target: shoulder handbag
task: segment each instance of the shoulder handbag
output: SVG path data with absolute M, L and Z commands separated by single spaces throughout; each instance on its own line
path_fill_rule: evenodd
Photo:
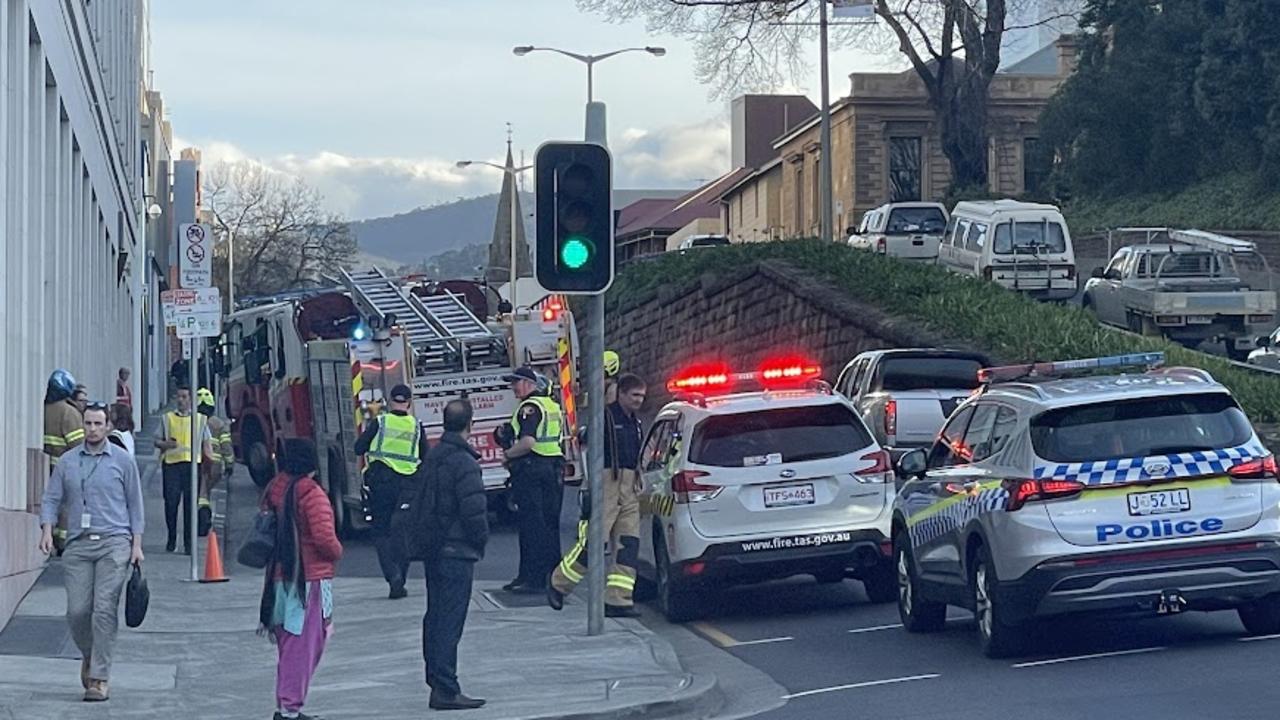
M 144 621 L 149 605 L 149 588 L 140 568 L 140 564 L 135 562 L 126 589 L 125 619 L 127 627 L 132 628 L 139 627 Z

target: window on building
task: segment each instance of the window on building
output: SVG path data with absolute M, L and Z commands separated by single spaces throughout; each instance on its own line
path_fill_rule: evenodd
M 760 213 L 760 208 L 759 204 L 760 198 L 760 184 L 759 181 L 752 185 L 754 208 L 754 213 L 758 221 Z
M 796 171 L 796 181 L 794 187 L 793 214 L 793 233 L 795 237 L 805 236 L 805 228 L 803 210 L 804 178 L 804 171 L 803 164 L 798 164 Z
M 814 171 L 811 181 L 811 215 L 815 225 L 819 223 L 821 212 L 822 195 L 820 185 L 821 172 L 821 159 L 815 158 Z
M 921 158 L 921 137 L 892 137 L 889 143 L 889 181 L 891 202 L 914 201 L 921 200 L 922 163 Z
M 1045 182 L 1051 170 L 1052 162 L 1045 146 L 1041 144 L 1038 138 L 1026 138 L 1023 142 L 1023 183 L 1024 193 L 1028 195 L 1039 195 L 1045 188 Z

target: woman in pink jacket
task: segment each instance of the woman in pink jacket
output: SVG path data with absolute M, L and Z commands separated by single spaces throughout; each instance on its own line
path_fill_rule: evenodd
M 301 712 L 311 682 L 332 629 L 331 621 L 333 608 L 332 581 L 343 549 L 336 535 L 334 516 L 327 495 L 313 477 L 317 467 L 315 445 L 307 440 L 288 440 L 285 444 L 279 472 L 264 491 L 262 507 L 274 510 L 277 518 L 277 534 L 274 559 L 267 565 L 260 611 L 262 630 L 269 633 L 278 650 L 275 720 L 311 718 Z

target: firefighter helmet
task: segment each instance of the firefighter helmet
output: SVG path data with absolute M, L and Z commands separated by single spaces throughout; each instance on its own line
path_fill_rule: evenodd
M 619 354 L 611 350 L 606 350 L 603 355 L 603 361 L 605 376 L 611 377 L 617 374 L 620 369 L 620 359 Z
M 213 406 L 215 402 L 213 394 L 208 388 L 201 387 L 197 392 L 196 395 L 198 405 L 208 405 Z
M 52 373 L 48 381 L 46 402 L 55 402 L 72 397 L 77 385 L 73 376 L 65 369 L 59 368 Z

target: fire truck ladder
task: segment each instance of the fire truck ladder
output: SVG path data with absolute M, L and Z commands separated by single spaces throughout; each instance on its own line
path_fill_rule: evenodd
M 396 314 L 398 326 L 403 328 L 415 353 L 415 368 L 421 373 L 458 370 L 458 355 L 464 352 L 468 361 L 487 355 L 497 338 L 463 303 L 460 297 L 452 294 L 420 298 L 403 290 L 398 283 L 379 269 L 356 272 L 342 271 L 343 279 L 351 290 L 357 302 L 367 312 L 379 315 Z

